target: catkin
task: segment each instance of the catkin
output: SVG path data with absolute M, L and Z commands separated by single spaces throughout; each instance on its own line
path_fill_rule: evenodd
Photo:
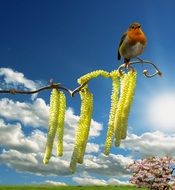
M 58 118 L 59 110 L 59 101 L 60 93 L 57 89 L 53 89 L 51 93 L 50 100 L 50 108 L 49 115 L 48 130 L 47 141 L 45 151 L 43 162 L 45 164 L 47 164 L 48 163 L 51 156 L 52 150 L 54 139 L 56 133 L 57 127 Z
M 115 137 L 115 145 L 118 146 L 120 145 L 122 132 L 122 125 L 124 117 L 123 113 L 123 109 L 125 102 L 125 101 L 127 97 L 127 93 L 129 85 L 129 81 L 128 78 L 129 80 L 128 74 L 123 74 L 123 76 L 121 76 L 120 84 L 121 86 L 120 91 L 120 95 L 117 107 L 117 111 L 116 111 L 114 123 Z
M 81 141 L 78 157 L 78 163 L 83 163 L 83 160 L 86 146 L 89 134 L 90 127 L 92 115 L 93 107 L 93 96 L 88 89 L 84 89 L 86 90 L 84 92 L 80 92 L 81 94 L 82 100 L 85 99 L 86 99 L 84 104 L 84 108 L 82 108 L 82 115 L 84 115 L 84 117 L 82 117 L 82 121 L 83 120 L 82 122 L 81 120 L 79 124 L 81 129 L 82 129 L 81 139 L 80 143 Z M 83 112 L 84 110 L 84 114 Z
M 64 93 L 62 92 L 60 92 L 59 103 L 59 114 L 57 120 L 57 127 L 58 125 L 57 130 L 58 130 L 57 132 L 58 136 L 57 143 L 57 154 L 58 156 L 62 156 L 63 154 L 63 141 L 64 125 L 65 114 L 66 108 L 66 98 Z
M 102 70 L 97 70 L 89 73 L 88 73 L 77 80 L 78 83 L 81 84 L 87 83 L 90 79 L 98 77 L 100 75 L 106 78 L 108 78 L 110 75 L 111 74 L 106 71 Z
M 115 145 L 118 146 L 120 145 L 121 139 L 122 139 L 126 138 L 127 132 L 128 118 L 130 109 L 133 99 L 136 83 L 136 78 L 137 74 L 135 71 L 131 71 L 127 74 L 124 74 L 121 79 L 121 91 L 119 100 L 116 114 L 115 119 Z
M 114 131 L 114 124 L 115 116 L 117 108 L 118 101 L 119 89 L 119 84 L 118 73 L 111 72 L 112 84 L 112 88 L 111 101 L 111 105 L 109 117 L 108 126 L 106 141 L 105 140 L 104 154 L 109 155 L 112 144 L 113 137 Z
M 123 109 L 123 118 L 124 118 L 122 122 L 122 129 L 121 138 L 124 139 L 126 138 L 127 133 L 128 119 L 130 111 L 130 110 L 133 100 L 136 84 L 137 73 L 132 71 L 130 71 L 128 75 L 129 75 L 129 85 L 127 93 L 126 98 Z
M 91 120 L 93 108 L 93 96 L 87 88 L 83 88 L 80 93 L 81 99 L 81 107 L 80 118 L 78 124 L 77 130 L 76 131 L 75 144 L 74 149 L 71 160 L 70 166 L 70 170 L 73 172 L 75 172 L 77 162 L 80 163 L 82 163 L 86 147 L 89 134 L 89 132 Z

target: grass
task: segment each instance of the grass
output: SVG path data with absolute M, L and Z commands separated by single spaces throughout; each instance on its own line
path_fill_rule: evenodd
M 37 186 L 29 186 L 25 185 L 27 186 L 0 186 L 0 190 L 138 190 L 136 189 L 141 190 L 148 190 L 144 188 L 139 188 L 139 189 L 135 187 L 131 186 L 47 186 L 49 185 L 42 186 L 44 185 L 40 186 L 39 185 Z

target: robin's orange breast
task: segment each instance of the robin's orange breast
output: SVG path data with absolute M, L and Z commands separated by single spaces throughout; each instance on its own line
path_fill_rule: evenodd
M 146 45 L 146 40 L 147 42 L 146 37 L 144 33 L 141 29 L 133 29 L 135 30 L 130 30 L 127 32 L 128 38 L 130 44 L 133 45 L 139 42 L 144 45 Z

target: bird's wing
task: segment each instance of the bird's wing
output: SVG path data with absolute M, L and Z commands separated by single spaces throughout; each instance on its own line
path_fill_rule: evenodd
M 121 56 L 119 50 L 121 45 L 126 37 L 127 33 L 125 32 L 121 38 L 118 49 L 118 60 L 122 59 L 121 58 Z

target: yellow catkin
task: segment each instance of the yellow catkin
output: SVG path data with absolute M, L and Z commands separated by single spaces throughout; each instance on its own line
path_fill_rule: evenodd
M 110 75 L 110 73 L 103 70 L 98 70 L 88 73 L 85 75 L 79 78 L 77 81 L 79 84 L 83 84 L 89 81 L 90 79 L 98 77 L 100 75 L 106 78 L 108 78 Z
M 52 150 L 55 134 L 56 134 L 58 117 L 59 111 L 59 99 L 60 93 L 57 89 L 53 89 L 51 93 L 50 100 L 50 106 L 49 115 L 48 130 L 47 141 L 45 151 L 43 162 L 45 164 L 47 164 L 48 163 L 51 156 Z
M 81 97 L 83 97 L 82 99 L 86 98 L 85 105 L 84 103 L 85 108 L 83 108 L 82 113 L 84 109 L 85 110 L 87 111 L 81 114 L 87 117 L 82 118 L 82 121 L 80 121 L 80 127 L 82 130 L 81 141 L 78 157 L 78 163 L 83 163 L 83 160 L 88 139 L 90 127 L 92 115 L 93 107 L 93 96 L 88 89 L 84 89 L 86 90 L 83 92 L 79 92 L 81 93 Z
M 89 90 L 87 88 L 83 88 L 80 93 L 81 99 L 81 107 L 80 118 L 78 124 L 78 126 L 76 131 L 75 144 L 74 149 L 71 160 L 70 166 L 70 170 L 73 172 L 75 172 L 77 162 L 80 163 L 82 163 L 86 147 L 89 134 L 89 132 L 91 120 L 93 108 L 93 97 Z
M 112 144 L 113 137 L 114 133 L 114 124 L 115 116 L 117 108 L 118 101 L 119 89 L 119 84 L 118 73 L 116 72 L 111 72 L 112 84 L 112 88 L 111 101 L 111 105 L 109 117 L 108 126 L 106 141 L 105 140 L 104 154 L 109 155 Z
M 118 146 L 120 145 L 121 140 L 122 128 L 123 114 L 123 109 L 125 102 L 125 101 L 127 97 L 127 93 L 129 85 L 128 74 L 123 74 L 121 77 L 121 82 L 120 80 L 121 85 L 120 92 L 120 96 L 119 101 L 117 106 L 117 110 L 115 116 L 114 126 L 115 136 L 115 145 Z
M 64 93 L 62 92 L 60 92 L 59 103 L 59 113 L 57 123 L 58 127 L 57 128 L 58 132 L 57 130 L 58 135 L 57 146 L 57 154 L 58 156 L 62 156 L 63 154 L 63 141 L 64 125 L 65 114 L 66 108 L 66 98 Z
M 124 104 L 123 111 L 123 118 L 124 118 L 122 122 L 122 131 L 121 138 L 124 139 L 126 138 L 127 134 L 128 119 L 130 110 L 133 100 L 136 84 L 137 74 L 136 72 L 130 71 L 129 74 L 129 85 L 127 93 L 127 96 Z

